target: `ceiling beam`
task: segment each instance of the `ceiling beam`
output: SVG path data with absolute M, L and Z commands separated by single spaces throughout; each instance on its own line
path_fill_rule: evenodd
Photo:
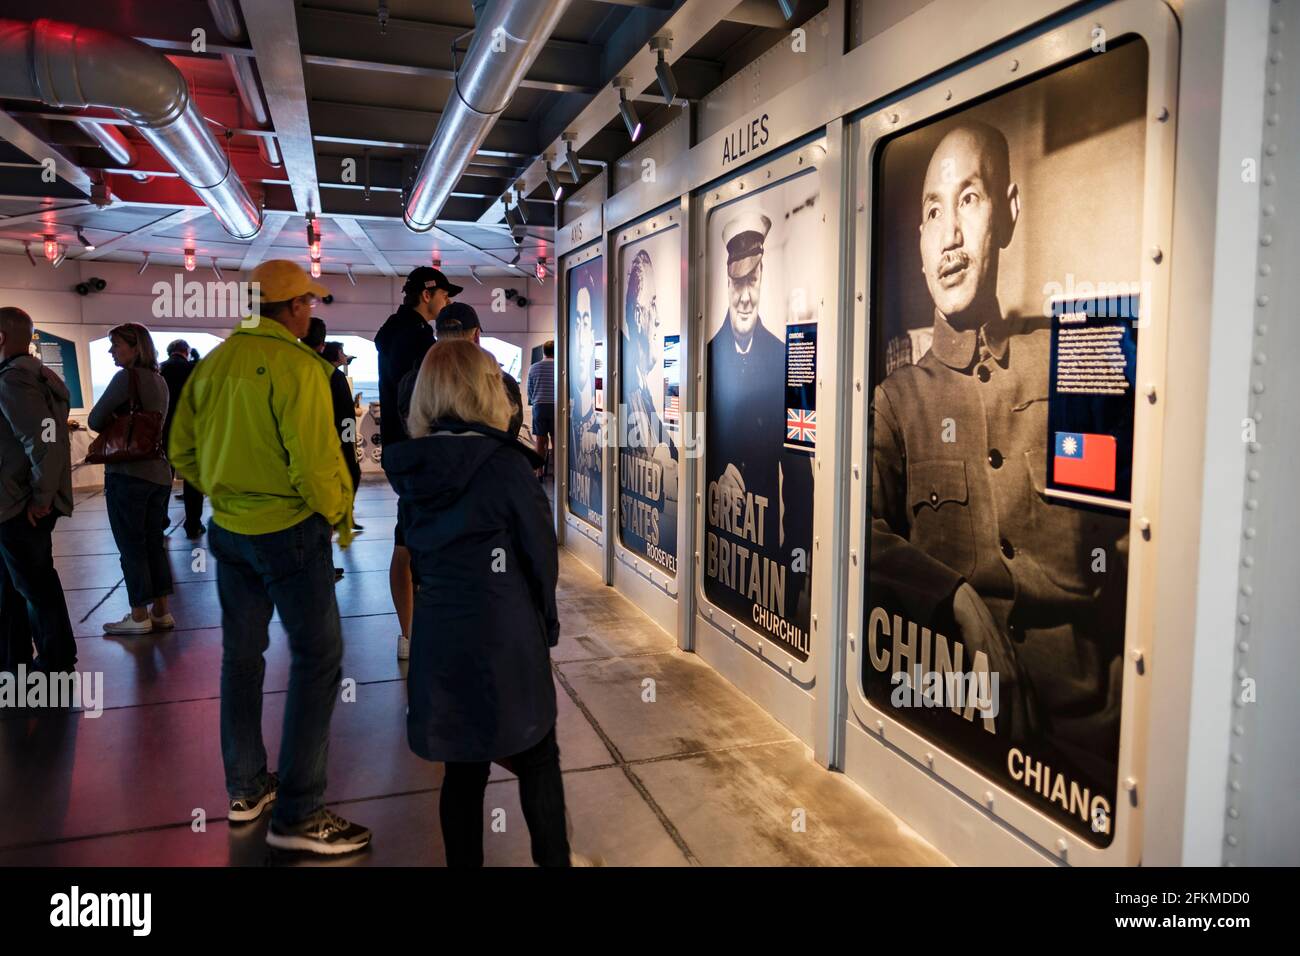
M 57 176 L 84 194 L 89 195 L 92 183 L 90 178 L 81 168 L 71 161 L 61 152 L 29 130 L 8 113 L 0 109 L 0 140 L 5 140 L 29 156 L 39 164 L 51 159 Z M 33 174 L 39 178 L 39 174 Z
M 240 266 L 240 272 L 249 272 L 258 266 L 263 260 L 267 252 L 284 227 L 290 217 L 284 213 L 269 213 L 265 215 L 262 229 L 249 245 Z
M 316 164 L 298 33 L 295 0 L 241 0 L 241 9 L 257 60 L 259 73 L 278 141 L 285 171 L 290 182 L 297 211 L 302 214 L 321 211 L 321 204 L 316 174 Z
M 446 81 L 453 81 L 456 75 L 448 68 L 416 65 L 313 54 L 306 54 L 303 59 L 306 65 L 327 68 L 372 72 Z M 600 87 L 582 82 L 574 70 L 575 76 L 571 79 L 552 78 L 546 79 L 527 77 L 518 85 L 522 88 L 550 92 L 594 94 Z
M 91 207 L 91 203 L 73 203 L 66 205 L 51 205 L 45 208 L 27 213 L 0 218 L 0 229 L 27 222 L 42 219 L 51 215 L 70 210 L 83 210 Z M 53 203 L 58 201 L 47 198 L 46 202 Z
M 397 272 L 355 219 L 343 217 L 332 217 L 349 238 L 370 260 L 385 276 L 396 277 Z

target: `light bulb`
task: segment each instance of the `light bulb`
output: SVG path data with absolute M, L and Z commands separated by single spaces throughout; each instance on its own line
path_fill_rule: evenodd
M 196 261 L 195 250 L 192 248 L 186 248 L 184 251 L 184 267 L 186 271 L 191 272 L 196 268 Z
M 47 260 L 52 262 L 58 255 L 58 243 L 54 235 L 46 234 L 44 237 L 44 255 Z
M 321 263 L 319 259 L 313 258 L 310 265 L 310 273 L 313 278 L 319 278 L 321 274 Z

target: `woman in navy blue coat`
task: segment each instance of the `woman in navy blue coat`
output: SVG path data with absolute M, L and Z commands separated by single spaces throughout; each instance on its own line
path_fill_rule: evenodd
M 533 859 L 539 865 L 569 865 L 563 790 L 555 732 L 557 708 L 549 655 L 560 634 L 555 595 L 558 572 L 557 545 L 549 504 L 534 475 L 539 459 L 505 431 L 511 411 L 495 358 L 469 340 L 439 342 L 428 351 L 419 369 L 408 424 L 413 439 L 387 448 L 383 467 L 400 498 L 399 518 L 418 579 L 408 677 L 408 742 L 417 756 L 447 764 L 439 805 L 448 866 L 482 866 L 483 800 L 491 762 L 501 762 L 518 776 L 522 808 L 530 831 Z

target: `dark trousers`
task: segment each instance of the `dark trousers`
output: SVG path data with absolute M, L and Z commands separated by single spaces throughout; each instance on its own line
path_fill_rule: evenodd
M 52 557 L 52 532 L 58 516 L 52 512 L 32 526 L 24 512 L 0 524 L 0 639 L 0 670 L 14 670 L 18 664 L 32 664 L 32 643 L 34 637 L 39 665 L 50 671 L 73 670 L 77 659 L 76 646 L 60 579 Z
M 187 481 L 183 481 L 183 487 L 182 492 L 184 504 L 184 531 L 188 537 L 197 537 L 203 531 L 202 516 L 204 496 L 200 490 Z
M 564 794 L 555 731 L 553 727 L 540 742 L 522 753 L 497 761 L 518 777 L 522 809 L 530 834 L 532 857 L 537 866 L 569 866 L 570 853 L 566 830 Z M 490 762 L 459 763 L 447 762 L 440 800 L 440 819 L 448 867 L 481 867 L 483 863 L 483 820 L 484 796 L 491 766 Z
M 118 549 L 129 602 L 132 608 L 145 606 L 158 598 L 170 595 L 173 590 L 172 574 L 166 548 L 165 536 L 169 524 L 168 509 L 170 486 L 127 475 L 110 473 L 105 475 L 105 494 L 110 525 Z
M 291 663 L 279 757 L 280 785 L 272 819 L 287 826 L 302 821 L 324 805 L 329 727 L 340 684 L 343 647 L 335 592 L 330 527 L 323 517 L 314 515 L 287 530 L 261 535 L 239 535 L 209 522 L 209 545 L 218 563 L 218 588 L 222 612 L 223 646 L 220 719 L 222 751 L 228 795 L 234 799 L 260 794 L 267 783 L 267 757 L 262 735 L 262 703 L 268 628 L 274 610 L 288 635 Z

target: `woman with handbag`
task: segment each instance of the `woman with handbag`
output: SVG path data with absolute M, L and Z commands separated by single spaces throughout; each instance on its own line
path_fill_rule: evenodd
M 446 763 L 439 812 L 448 866 L 482 866 L 484 798 L 491 762 L 501 763 L 517 775 L 535 863 L 544 866 L 570 866 L 563 787 L 555 729 L 557 706 L 549 655 L 560 634 L 555 593 L 558 574 L 557 544 L 549 504 L 534 476 L 537 456 L 507 433 L 511 410 L 495 358 L 469 340 L 446 340 L 433 345 L 425 355 L 416 380 L 409 419 L 411 439 L 385 449 L 384 468 L 399 497 L 399 521 L 418 576 L 408 679 L 408 744 L 419 757 Z
M 176 627 L 167 601 L 174 588 L 165 542 L 172 476 L 162 443 L 162 428 L 168 405 L 168 388 L 158 369 L 156 347 L 146 326 L 128 322 L 110 330 L 111 354 L 120 369 L 87 417 L 90 428 L 99 433 L 87 456 L 87 461 L 105 464 L 105 492 L 111 529 L 121 555 L 121 564 L 131 610 L 120 620 L 103 625 L 109 635 L 137 635 Z

